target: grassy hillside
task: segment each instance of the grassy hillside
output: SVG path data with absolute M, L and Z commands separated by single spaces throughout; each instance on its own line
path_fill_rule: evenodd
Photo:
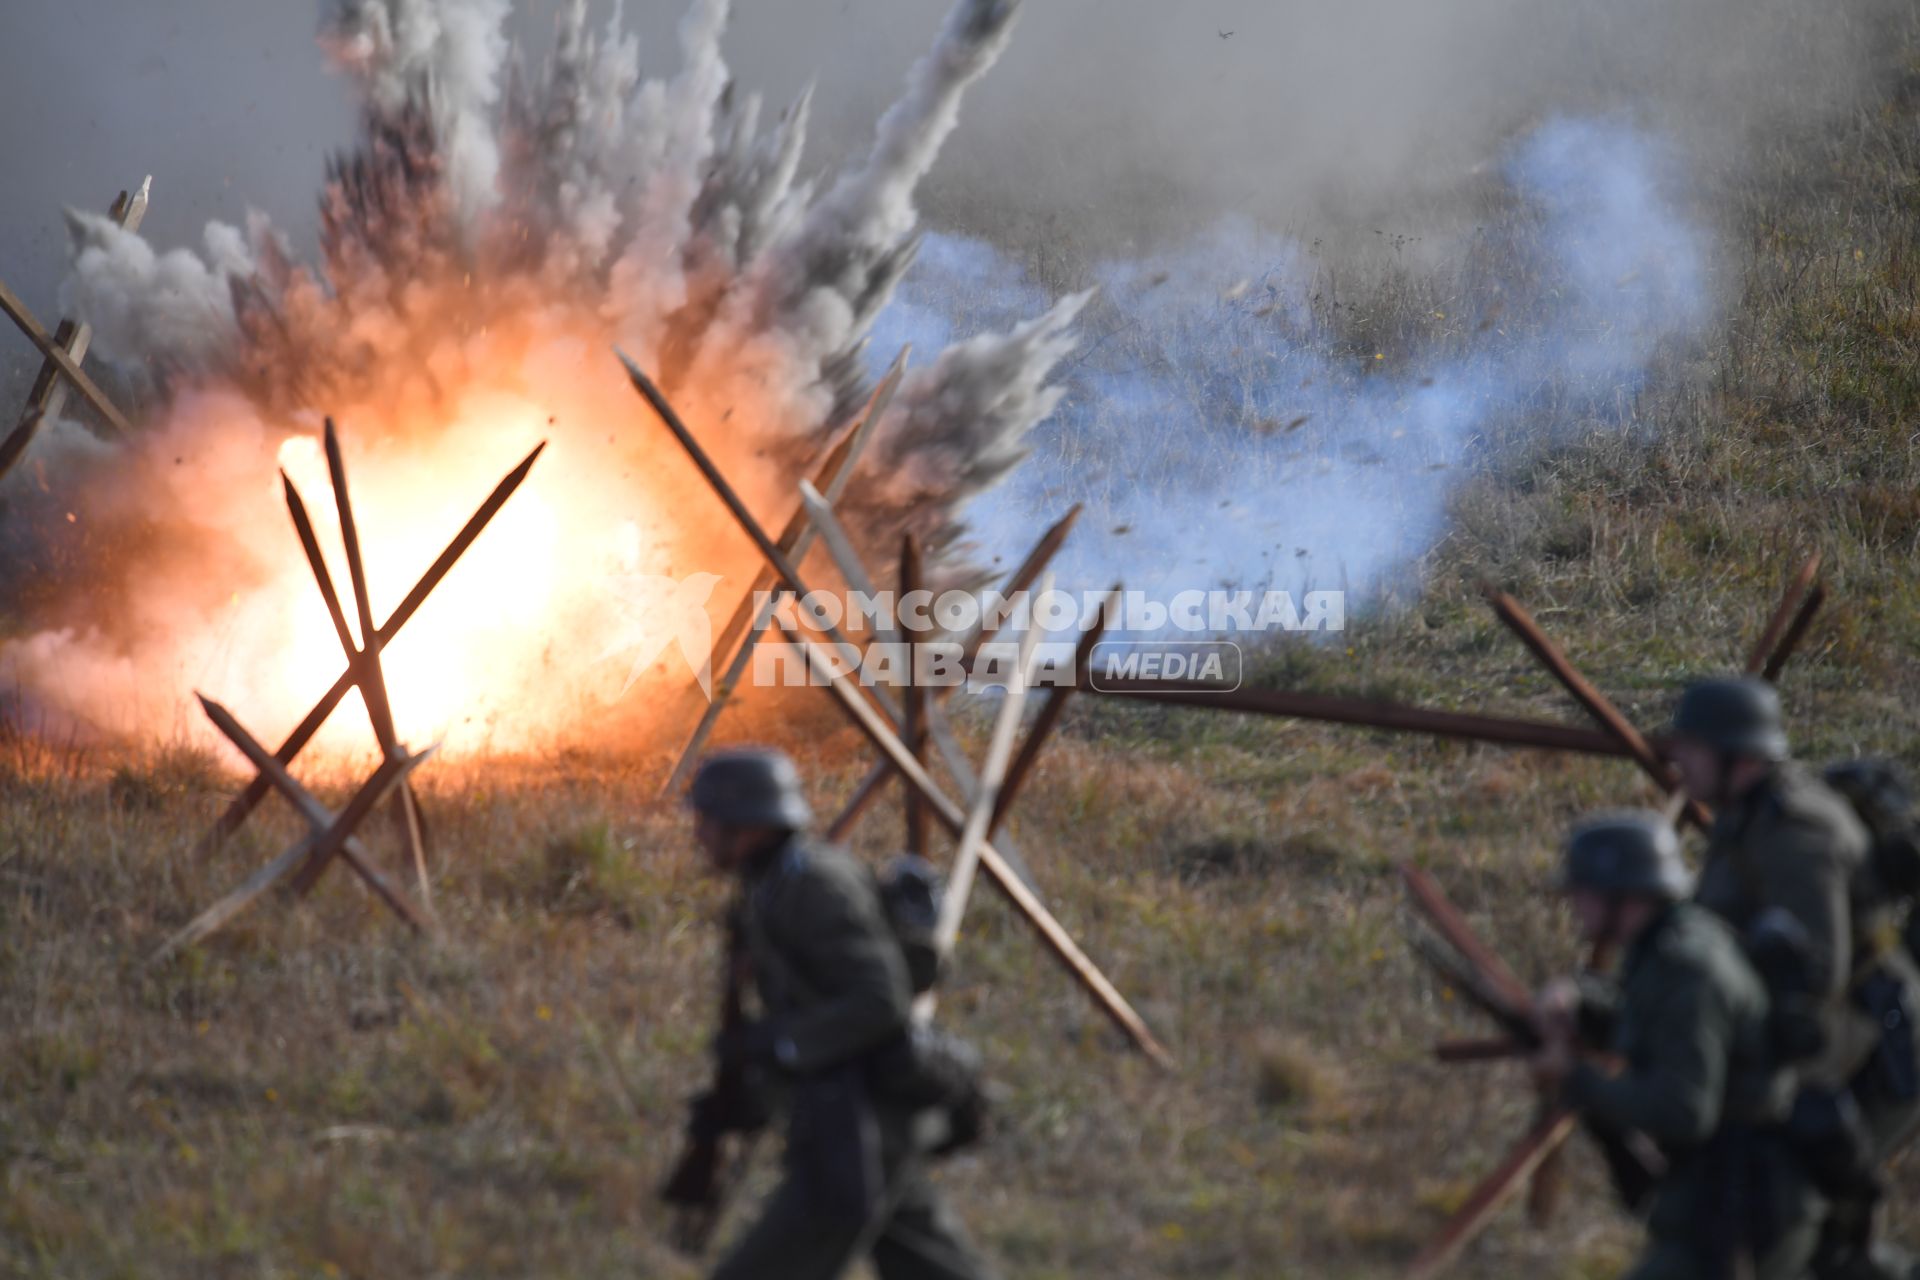
M 428 766 L 422 784 L 437 846 L 443 945 L 417 945 L 337 872 L 307 904 L 274 900 L 172 966 L 149 972 L 142 958 L 165 934 L 293 837 L 293 820 L 274 809 L 204 865 L 189 852 L 234 782 L 185 752 L 110 758 L 9 738 L 0 756 L 0 1273 L 39 1276 L 693 1275 L 667 1248 L 651 1194 L 676 1146 L 683 1097 L 704 1077 L 719 888 L 698 875 L 682 814 L 651 802 L 651 771 L 585 756 L 514 766 Z M 1581 810 L 1649 795 L 1628 765 L 1081 700 L 1029 789 L 1015 832 L 1050 901 L 1181 1058 L 1173 1078 L 1130 1055 L 990 892 L 971 916 L 943 1014 L 982 1043 L 1007 1094 L 996 1141 L 944 1175 L 965 1216 L 1011 1277 L 1391 1275 L 1530 1116 L 1531 1101 L 1513 1068 L 1438 1069 L 1423 1054 L 1436 1034 L 1481 1030 L 1407 955 L 1397 861 L 1426 862 L 1525 974 L 1540 978 L 1574 961 L 1568 928 L 1542 890 L 1560 830 Z M 1273 682 L 1563 718 L 1574 714 L 1478 599 L 1482 580 L 1512 589 L 1631 716 L 1655 725 L 1687 673 L 1735 665 L 1805 552 L 1823 550 L 1834 598 L 1783 684 L 1805 754 L 1892 753 L 1920 766 L 1912 707 L 1920 693 L 1920 454 L 1920 70 L 1868 111 L 1811 137 L 1780 140 L 1777 166 L 1728 190 L 1732 315 L 1714 348 L 1680 353 L 1628 407 L 1628 428 L 1593 434 L 1564 421 L 1463 484 L 1449 533 L 1388 607 L 1354 620 L 1347 643 L 1271 654 Z M 1462 1276 L 1611 1275 L 1636 1237 L 1608 1205 L 1592 1153 L 1577 1148 L 1568 1210 L 1545 1235 L 1510 1214 L 1461 1266 Z M 865 755 L 848 733 L 822 718 L 794 729 L 824 808 L 852 787 Z M 858 847 L 877 857 L 899 837 L 891 811 L 864 827 Z M 1918 1238 L 1912 1169 L 1901 1174 L 1897 1224 Z

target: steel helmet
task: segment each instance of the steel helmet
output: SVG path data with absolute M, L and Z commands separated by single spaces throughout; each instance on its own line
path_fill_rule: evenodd
M 1775 761 L 1787 758 L 1788 749 L 1779 696 L 1773 685 L 1754 677 L 1701 679 L 1688 686 L 1677 705 L 1670 734 L 1696 740 L 1724 753 L 1751 756 Z
M 813 814 L 805 797 L 797 767 L 786 754 L 769 748 L 742 748 L 716 753 L 703 761 L 692 782 L 690 800 L 695 811 L 722 822 L 740 826 L 762 826 L 803 830 L 812 824 Z
M 1692 882 L 1681 857 L 1679 839 L 1671 824 L 1661 813 L 1650 811 L 1625 811 L 1592 816 L 1575 825 L 1565 845 L 1562 885 L 1569 889 L 1586 889 L 1607 894 L 1641 894 L 1674 902 L 1687 896 Z

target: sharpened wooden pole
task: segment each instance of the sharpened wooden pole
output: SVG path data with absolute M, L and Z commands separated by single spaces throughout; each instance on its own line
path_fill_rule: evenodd
M 876 587 L 851 538 L 828 502 L 804 479 L 798 485 L 804 506 L 837 568 L 850 590 L 873 598 L 877 593 Z M 958 788 L 970 795 L 979 784 L 970 762 L 950 732 L 932 699 L 921 704 L 927 715 L 921 724 Z M 1032 889 L 1031 876 L 1013 849 L 1003 839 L 1000 853 Z M 880 643 L 896 643 L 899 638 L 897 628 L 890 623 L 877 628 Z M 891 706 L 883 691 L 877 688 L 872 691 L 882 706 Z M 893 720 L 894 725 L 904 724 L 904 713 Z M 914 691 L 910 681 L 905 693 L 911 699 Z M 924 764 L 924 753 L 915 754 Z
M 1531 1047 L 1512 1037 L 1492 1037 L 1477 1039 L 1452 1039 L 1440 1041 L 1432 1048 L 1435 1061 L 1448 1064 L 1477 1063 L 1495 1061 L 1510 1061 L 1527 1057 L 1535 1051 Z
M 342 628 L 340 638 L 347 662 L 358 667 L 357 679 L 375 736 L 384 755 L 405 754 L 398 740 L 379 650 L 372 640 L 375 633 L 368 583 L 336 424 L 330 416 L 324 422 L 324 450 L 334 491 L 343 548 L 347 559 L 361 641 L 357 651 Z M 431 886 L 417 802 L 409 784 L 403 781 L 395 791 L 395 815 L 423 903 L 431 910 Z M 314 560 L 315 574 L 325 575 L 324 561 Z
M 52 364 L 82 395 L 121 438 L 129 438 L 134 433 L 131 425 L 121 412 L 65 349 L 51 337 L 21 301 L 4 283 L 0 281 L 0 307 L 39 350 L 47 362 Z
M 918 680 L 918 642 L 903 636 L 907 643 L 908 684 L 904 692 L 903 741 L 923 769 L 927 760 L 929 692 Z M 904 819 L 906 848 L 909 853 L 925 858 L 929 850 L 929 816 L 924 802 L 916 790 L 904 787 L 905 800 Z M 917 541 L 910 532 L 902 536 L 898 575 L 897 607 L 922 586 L 922 561 Z
M 198 695 L 203 708 L 218 729 L 254 764 L 307 822 L 316 837 L 335 822 L 338 817 L 287 772 L 239 722 L 228 709 L 204 695 Z M 431 919 L 379 873 L 371 855 L 355 834 L 347 834 L 342 843 L 341 856 L 386 905 L 420 933 L 431 932 Z
M 402 779 L 432 754 L 433 748 L 414 756 L 383 760 L 375 774 L 365 782 L 336 822 L 323 831 L 310 830 L 283 854 L 248 878 L 242 885 L 208 908 L 154 952 L 149 963 L 158 963 L 215 932 L 295 867 L 311 865 L 313 857 L 330 844 L 336 849 L 348 831 Z M 345 821 L 349 814 L 355 814 L 352 824 Z
M 1611 734 L 1580 727 L 1472 713 L 1444 711 L 1342 696 L 1256 688 L 1231 689 L 1202 682 L 1104 677 L 1094 682 L 1083 673 L 1078 684 L 1082 691 L 1189 706 L 1354 725 L 1396 732 L 1416 732 L 1447 738 L 1619 757 L 1628 755 L 1627 749 Z
M 1439 935 L 1463 957 L 1490 983 L 1501 998 L 1515 1010 L 1523 1012 L 1531 1003 L 1533 993 L 1496 952 L 1485 944 L 1430 874 L 1410 862 L 1401 866 L 1402 877 L 1416 906 Z
M 1787 588 L 1750 652 L 1745 668 L 1747 674 L 1757 676 L 1763 673 L 1797 614 L 1798 607 L 1817 579 L 1821 563 L 1821 555 L 1817 551 L 1809 556 Z
M 1576 669 L 1518 601 L 1504 592 L 1489 591 L 1488 598 L 1496 614 L 1602 728 L 1625 747 L 1629 755 L 1667 796 L 1677 791 L 1679 784 L 1666 763 L 1643 736 L 1610 701 Z M 1684 817 L 1702 830 L 1711 826 L 1712 815 L 1698 802 L 1685 801 L 1680 811 Z
M 634 386 L 682 448 L 764 559 L 776 569 L 786 588 L 801 600 L 812 594 L 791 558 L 770 538 L 666 398 L 639 367 L 623 353 L 616 351 Z M 881 690 L 873 689 L 874 698 L 890 727 L 899 725 L 899 711 Z M 856 650 L 837 626 L 825 628 L 825 637 L 844 653 Z
M 893 773 L 891 765 L 871 769 L 857 785 L 855 791 L 826 829 L 826 838 L 834 843 L 843 841 L 864 814 L 880 797 Z
M 1076 647 L 1073 679 L 1052 688 L 1011 766 L 996 798 L 994 811 L 988 828 L 989 834 L 996 832 L 1010 811 L 1045 744 L 1064 713 L 1067 700 L 1077 687 L 1081 673 L 1089 672 L 1092 653 L 1121 606 L 1122 588 L 1117 582 L 1103 603 L 1094 625 L 1085 632 Z
M 392 777 L 382 786 L 376 787 L 370 784 L 362 788 L 315 841 L 293 883 L 294 892 L 302 895 L 309 893 L 334 858 L 342 852 L 347 838 L 360 824 L 371 810 L 387 798 L 393 788 L 403 782 L 416 766 L 437 751 L 437 745 L 413 756 L 403 755 L 388 757 L 382 762 L 381 770 L 386 771 L 389 764 L 400 766 L 391 771 Z
M 1029 590 L 1067 538 L 1083 507 L 1077 503 L 1048 529 L 1011 576 L 1001 593 L 1007 599 Z M 843 840 L 891 776 L 893 766 L 882 758 L 858 785 L 844 809 L 829 827 L 829 832 L 839 832 L 834 838 Z M 943 760 L 950 760 L 958 754 L 939 714 L 939 706 L 953 691 L 955 686 L 942 686 L 932 691 L 932 696 L 923 705 L 926 715 L 921 724 L 924 736 L 941 750 Z M 966 666 L 993 629 L 985 615 L 963 644 L 962 663 Z
M 1777 681 L 1784 666 L 1799 646 L 1826 597 L 1826 587 L 1822 584 L 1816 584 L 1803 601 L 1793 620 L 1761 672 L 1763 678 L 1771 682 Z
M 987 839 L 1002 784 L 1011 763 L 1027 694 L 1032 656 L 1041 629 L 1031 625 L 1020 639 L 1015 668 L 995 718 L 986 753 L 959 838 L 953 865 L 950 869 L 935 932 L 935 946 L 942 957 L 950 953 L 957 938 L 978 865 L 980 847 Z M 1042 595 L 1051 589 L 1051 576 L 1043 580 Z
M 307 507 L 284 468 L 280 473 L 283 484 L 283 495 L 299 541 L 313 573 L 338 639 L 350 662 L 357 660 L 358 649 L 334 583 L 328 570 Z
M 336 632 L 336 636 L 363 695 L 383 756 L 401 751 L 394 736 L 389 712 L 384 721 L 371 709 L 385 706 L 383 675 L 378 660 L 356 645 L 305 505 L 291 479 L 282 470 L 283 490 L 295 529 Z M 403 842 L 415 871 L 424 904 L 431 908 L 431 890 L 427 877 L 422 834 L 410 784 L 403 782 L 396 792 Z M 275 760 L 273 769 L 285 771 Z M 272 781 L 272 771 L 262 768 Z
M 1061 549 L 1083 510 L 1082 504 L 1076 502 L 1061 518 L 1049 527 L 1010 577 L 1001 595 L 1009 599 L 1030 590 Z M 974 653 L 997 631 L 997 623 L 983 612 L 983 616 L 962 645 L 962 666 L 970 665 Z M 938 691 L 936 696 L 952 694 L 953 686 Z
M 44 424 L 57 418 L 64 407 L 70 385 L 63 376 L 59 364 L 44 358 L 21 414 L 10 434 L 0 443 L 0 480 L 16 466 Z M 138 231 L 148 206 L 151 183 L 149 175 L 133 193 L 122 191 L 112 204 L 108 217 L 128 232 Z M 93 332 L 87 323 L 64 317 L 57 325 L 53 341 L 65 351 L 74 365 L 83 367 Z
M 825 457 L 816 471 L 813 483 L 832 502 L 838 501 L 850 482 L 878 424 L 884 416 L 903 377 L 911 346 L 903 346 L 881 381 L 875 386 L 859 418 Z M 763 566 L 715 641 L 709 665 L 717 668 L 725 655 L 730 652 L 757 611 L 755 596 L 778 585 L 778 576 L 771 566 Z M 797 508 L 780 534 L 779 545 L 800 564 L 817 535 L 803 508 Z
M 980 864 L 1039 935 L 1046 946 L 1088 992 L 1106 1015 L 1156 1064 L 1171 1071 L 1173 1059 L 1125 999 L 1032 892 L 1019 879 L 990 842 L 981 843 Z M 785 639 L 805 657 L 812 671 L 827 681 L 844 710 L 875 746 L 890 758 L 910 786 L 920 791 L 943 826 L 955 836 L 961 832 L 965 815 L 947 798 L 867 700 L 852 689 L 810 638 L 785 634 Z
M 497 486 L 445 548 L 376 633 L 373 648 L 384 649 L 420 607 L 526 477 L 546 445 L 543 440 Z M 356 685 L 357 671 L 351 662 L 274 753 L 274 758 L 283 766 L 289 765 L 314 736 L 346 693 Z M 237 830 L 272 787 L 264 776 L 257 774 L 233 800 L 198 847 L 202 855 Z
M 707 670 L 717 670 L 724 655 L 733 654 L 697 723 L 658 794 L 668 797 L 682 788 L 720 717 L 738 689 L 758 643 L 763 638 L 774 607 L 784 591 L 757 606 L 756 600 L 779 581 L 772 567 L 763 565 L 710 652 Z M 861 417 L 820 465 L 815 483 L 831 500 L 837 500 L 850 481 L 867 444 L 899 385 L 911 347 L 903 347 L 886 376 L 873 392 Z M 778 545 L 800 565 L 818 535 L 803 506 L 796 510 L 783 530 Z
M 995 718 L 987 751 L 974 788 L 941 899 L 934 934 L 934 949 L 942 965 L 954 951 L 980 860 L 980 848 L 987 838 L 1007 766 L 1011 761 L 1031 672 L 1032 654 L 1039 635 L 1038 627 L 1029 627 L 1019 646 L 1015 668 Z M 915 998 L 913 1014 L 923 1021 L 931 1020 L 937 1000 L 936 992 L 928 991 Z M 918 794 L 909 786 L 909 795 Z
M 1451 1215 L 1436 1238 L 1413 1261 L 1406 1272 L 1407 1280 L 1431 1280 L 1449 1266 L 1497 1213 L 1520 1190 L 1543 1160 L 1563 1145 L 1575 1129 L 1576 1115 L 1570 1109 L 1558 1108 L 1543 1117 L 1510 1151 L 1498 1167 L 1477 1185 L 1459 1209 Z

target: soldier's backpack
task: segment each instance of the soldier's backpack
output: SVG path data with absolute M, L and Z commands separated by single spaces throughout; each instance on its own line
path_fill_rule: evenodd
M 931 1153 L 940 1157 L 976 1143 L 984 1135 L 988 1106 L 981 1056 L 969 1042 L 916 1018 L 903 1038 L 881 1049 L 872 1062 L 871 1079 L 875 1090 L 917 1108 L 937 1110 L 945 1117 L 945 1133 Z M 943 971 L 936 935 L 942 900 L 942 879 L 925 859 L 907 853 L 895 859 L 877 878 L 878 893 L 887 919 L 901 951 L 915 996 L 932 991 Z
M 1856 895 L 1868 909 L 1907 914 L 1900 936 L 1909 959 L 1920 959 L 1920 824 L 1916 823 L 1913 789 L 1905 769 L 1891 760 L 1868 759 L 1837 763 L 1824 770 L 1824 781 L 1848 801 L 1870 835 L 1871 848 Z M 1902 1105 L 1920 1097 L 1920 1057 L 1915 1054 L 1913 1023 L 1920 1011 L 1913 1006 L 1912 971 L 1903 960 L 1899 965 L 1878 962 L 1855 977 L 1853 1000 L 1880 1028 L 1879 1046 L 1855 1086 Z
M 932 989 L 940 977 L 941 959 L 935 935 L 942 904 L 942 879 L 929 862 L 914 854 L 903 854 L 893 860 L 876 878 L 877 890 L 888 922 L 905 961 L 913 993 L 918 997 Z
M 1866 869 L 1872 877 L 1877 895 L 1891 905 L 1911 903 L 1920 892 L 1920 830 L 1916 829 L 1913 791 L 1905 770 L 1895 762 L 1883 759 L 1841 761 L 1826 768 L 1822 776 L 1827 785 L 1846 799 L 1869 833 L 1871 845 Z

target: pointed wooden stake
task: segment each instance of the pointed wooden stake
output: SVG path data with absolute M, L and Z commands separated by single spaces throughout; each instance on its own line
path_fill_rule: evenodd
M 1132 1042 L 1159 1066 L 1172 1070 L 1173 1059 L 1132 1007 L 1078 946 L 1071 936 L 1005 862 L 991 842 L 982 842 L 979 853 L 981 867 L 1010 900 L 1052 953 Z M 955 836 L 961 833 L 966 816 L 937 786 L 889 726 L 810 638 L 786 634 L 784 638 L 806 658 L 812 671 L 830 685 L 845 712 L 877 748 L 886 754 L 903 777 L 927 800 L 937 819 Z
M 928 689 L 917 680 L 917 642 L 909 641 L 907 651 L 908 682 L 904 692 L 903 741 L 918 762 L 925 766 L 930 704 Z M 928 855 L 930 817 L 923 801 L 912 788 L 906 788 L 904 813 L 905 847 L 909 853 L 924 858 Z M 896 606 L 922 588 L 923 568 L 918 543 L 910 532 L 902 536 L 899 562 Z
M 708 659 L 708 671 L 717 669 L 725 653 L 734 654 L 659 794 L 674 795 L 680 790 L 751 661 L 753 649 L 764 635 L 777 596 L 758 608 L 755 601 L 779 581 L 772 567 L 763 567 L 715 642 Z M 877 424 L 881 420 L 902 378 L 911 347 L 903 347 L 891 368 L 874 391 L 860 418 L 822 462 L 815 482 L 833 502 L 844 491 Z M 783 530 L 778 544 L 797 563 L 802 563 L 817 534 L 803 509 L 797 510 Z
M 121 438 L 131 437 L 133 430 L 126 418 L 61 344 L 55 342 L 21 301 L 4 283 L 0 281 L 0 312 L 4 312 L 41 352 L 46 361 L 54 366 L 82 395 Z
M 44 424 L 56 419 L 64 407 L 69 387 L 59 365 L 45 358 L 30 390 L 25 407 L 11 432 L 0 444 L 0 480 L 17 465 Z M 122 191 L 113 203 L 108 216 L 129 233 L 138 230 L 147 209 L 152 178 L 148 176 L 133 194 Z M 54 343 L 65 351 L 74 365 L 82 367 L 93 334 L 88 324 L 69 318 L 62 318 L 54 334 Z
M 526 477 L 546 446 L 543 441 L 504 477 L 380 628 L 375 631 L 367 649 L 375 653 L 383 651 L 457 562 Z M 358 682 L 357 664 L 350 662 L 346 671 L 340 675 L 273 755 L 282 766 L 288 766 L 319 730 L 338 703 Z M 272 787 L 265 775 L 257 774 L 247 787 L 233 800 L 198 847 L 202 855 L 239 828 Z

